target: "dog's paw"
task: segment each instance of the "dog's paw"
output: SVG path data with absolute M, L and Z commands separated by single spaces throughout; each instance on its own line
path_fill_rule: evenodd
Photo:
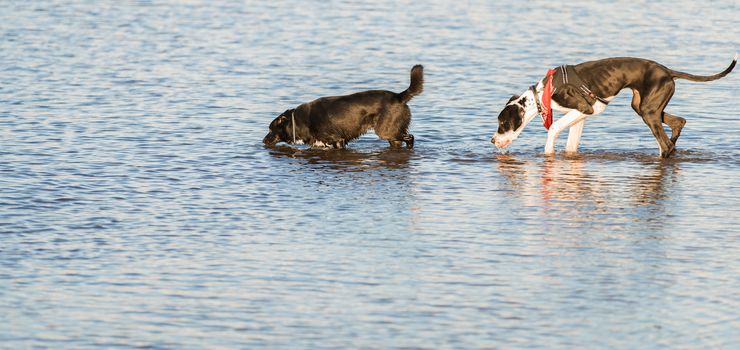
M 403 141 L 406 143 L 406 147 L 411 150 L 414 146 L 414 141 L 415 139 L 413 135 L 412 134 L 408 134 L 403 137 Z
M 670 157 L 674 152 L 675 154 L 676 149 L 675 145 L 671 145 L 671 147 L 667 150 L 661 152 L 661 158 L 666 159 Z
M 544 155 L 548 156 L 552 156 L 556 153 L 555 152 L 554 144 L 552 144 L 548 143 L 545 147 L 544 151 Z

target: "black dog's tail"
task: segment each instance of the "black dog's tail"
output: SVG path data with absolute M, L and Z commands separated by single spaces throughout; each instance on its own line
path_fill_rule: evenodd
M 725 76 L 731 72 L 737 63 L 738 55 L 736 54 L 731 64 L 723 71 L 714 75 L 704 76 L 694 75 L 682 72 L 671 70 L 672 77 L 675 79 L 679 78 L 697 82 L 704 82 L 716 80 L 721 78 Z
M 411 69 L 410 76 L 410 80 L 411 80 L 409 88 L 399 94 L 399 97 L 403 103 L 407 103 L 409 101 L 415 96 L 421 94 L 423 90 L 423 65 L 416 65 Z

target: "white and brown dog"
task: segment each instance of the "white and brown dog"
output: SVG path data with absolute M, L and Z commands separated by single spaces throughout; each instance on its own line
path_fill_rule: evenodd
M 564 66 L 549 70 L 546 76 L 520 96 L 513 96 L 498 116 L 499 126 L 491 141 L 499 148 L 505 148 L 517 138 L 527 124 L 538 114 L 542 115 L 545 127 L 549 130 L 544 152 L 547 156 L 554 154 L 555 141 L 562 130 L 571 127 L 565 151 L 570 152 L 577 151 L 586 117 L 602 113 L 608 104 L 622 89 L 629 88 L 633 91 L 632 107 L 641 117 L 651 130 L 658 143 L 661 157 L 668 158 L 675 150 L 675 144 L 686 122 L 684 118 L 670 114 L 664 111 L 675 90 L 675 79 L 685 79 L 700 82 L 712 81 L 724 77 L 732 71 L 738 58 L 737 53 L 730 66 L 720 73 L 709 76 L 699 76 L 672 70 L 653 61 L 637 58 L 612 58 L 586 62 L 573 66 Z M 553 123 L 552 118 L 552 109 L 566 114 Z M 668 138 L 662 126 L 663 122 L 671 128 L 672 136 Z

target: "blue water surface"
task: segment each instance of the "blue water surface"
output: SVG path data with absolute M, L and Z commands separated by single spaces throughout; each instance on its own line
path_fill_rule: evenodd
M 78 1 L 0 1 L 0 348 L 293 349 L 515 349 L 736 349 L 740 347 L 740 105 L 740 71 L 712 83 L 679 82 L 667 110 L 689 120 L 673 158 L 662 161 L 650 131 L 630 107 L 631 93 L 624 91 L 603 114 L 587 120 L 579 155 L 542 157 L 546 131 L 535 120 L 504 155 L 488 142 L 496 127 L 496 116 L 511 95 L 523 92 L 551 67 L 613 56 L 644 56 L 681 71 L 708 75 L 724 70 L 740 47 L 740 5 L 735 1 L 573 1 L 565 3 L 542 1 Z M 269 122 L 283 110 L 320 97 L 377 88 L 400 92 L 408 86 L 408 71 L 416 63 L 425 65 L 425 92 L 411 101 L 416 148 L 395 151 L 371 132 L 341 151 L 261 145 Z M 556 145 L 562 152 L 567 134 Z

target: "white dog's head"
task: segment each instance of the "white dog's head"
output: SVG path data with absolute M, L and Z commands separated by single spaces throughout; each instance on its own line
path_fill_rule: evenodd
M 527 90 L 522 96 L 513 95 L 498 116 L 498 127 L 497 131 L 493 136 L 491 142 L 495 144 L 497 148 L 504 148 L 510 145 L 518 136 L 522 132 L 524 128 L 537 114 L 537 110 L 533 107 L 534 102 L 533 100 L 534 96 L 531 90 Z

